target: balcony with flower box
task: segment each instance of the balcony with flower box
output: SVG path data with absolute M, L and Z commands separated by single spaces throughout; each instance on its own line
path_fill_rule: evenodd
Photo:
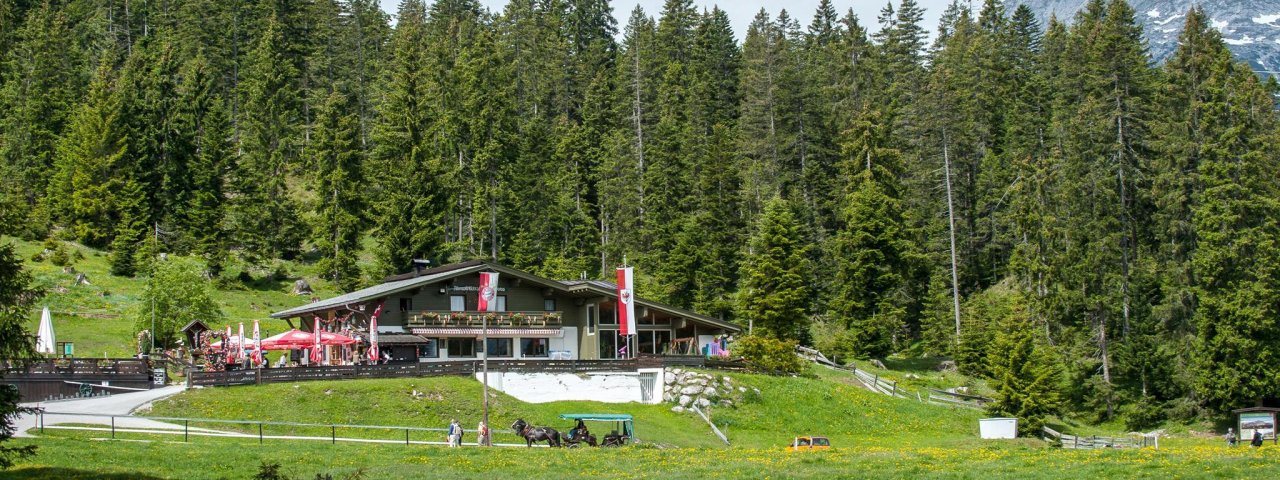
M 477 336 L 484 334 L 494 337 L 562 337 L 562 312 L 554 311 L 519 311 L 497 312 L 463 311 L 412 311 L 407 313 L 405 326 L 416 334 L 432 337 Z M 487 326 L 487 332 L 481 332 L 481 326 Z

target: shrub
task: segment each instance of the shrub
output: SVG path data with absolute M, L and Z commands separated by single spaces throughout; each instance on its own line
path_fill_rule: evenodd
M 734 353 L 746 359 L 752 369 L 765 373 L 780 374 L 794 374 L 802 372 L 805 366 L 803 360 L 795 353 L 796 341 L 784 341 L 758 335 L 750 335 L 740 339 L 734 343 Z
M 1148 398 L 1141 398 L 1121 408 L 1124 420 L 1126 429 L 1130 431 L 1140 431 L 1152 428 L 1158 426 L 1164 419 L 1164 412 L 1160 405 L 1154 399 Z
M 50 262 L 54 265 L 59 266 L 66 266 L 70 264 L 70 257 L 63 245 L 58 245 L 53 251 L 49 258 Z

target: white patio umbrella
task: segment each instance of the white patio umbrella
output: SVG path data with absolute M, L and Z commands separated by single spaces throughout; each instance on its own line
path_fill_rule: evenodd
M 36 349 L 38 353 L 55 354 L 55 340 L 50 311 L 47 306 L 43 308 L 41 320 L 38 330 Z

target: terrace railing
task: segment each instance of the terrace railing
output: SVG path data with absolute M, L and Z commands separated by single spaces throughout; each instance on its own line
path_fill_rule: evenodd
M 556 311 L 481 312 L 475 311 L 456 312 L 452 311 L 430 310 L 408 312 L 406 323 L 408 327 L 479 327 L 487 321 L 488 326 L 495 328 L 512 327 L 560 327 L 562 323 L 563 313 Z
M 192 372 L 188 374 L 188 386 L 223 386 L 316 380 L 334 380 L 376 378 L 397 378 L 466 375 L 471 375 L 481 371 L 481 361 L 477 360 L 409 363 L 396 364 L 304 367 L 224 371 L 220 372 Z M 635 371 L 639 366 L 637 359 L 617 360 L 492 360 L 488 362 L 490 372 L 529 372 L 574 373 L 617 371 Z
M 150 368 L 146 361 L 138 359 L 63 358 L 52 358 L 27 363 L 7 361 L 0 361 L 0 366 L 6 374 L 33 376 L 48 375 L 65 375 L 69 376 L 96 375 L 150 375 Z

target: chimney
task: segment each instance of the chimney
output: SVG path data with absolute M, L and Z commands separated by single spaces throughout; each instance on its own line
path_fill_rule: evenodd
M 414 276 L 419 276 L 423 270 L 430 268 L 431 262 L 429 259 L 413 259 L 412 264 Z

